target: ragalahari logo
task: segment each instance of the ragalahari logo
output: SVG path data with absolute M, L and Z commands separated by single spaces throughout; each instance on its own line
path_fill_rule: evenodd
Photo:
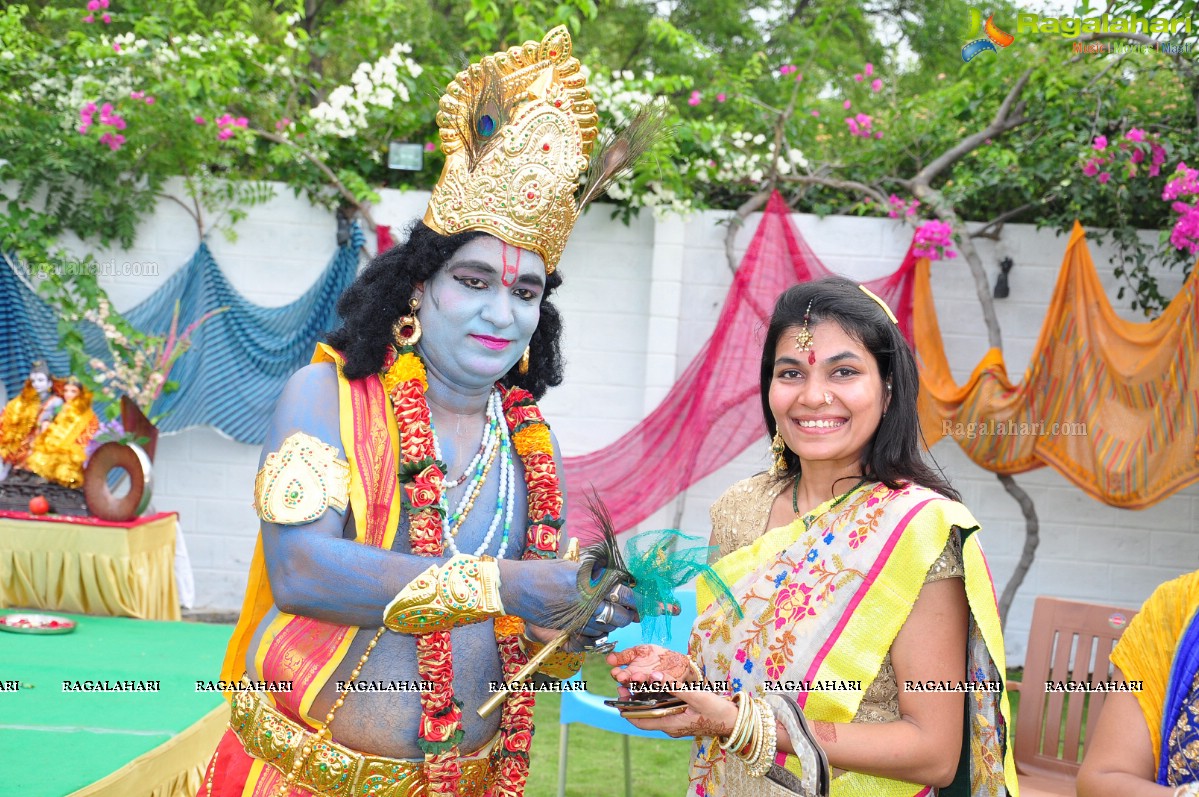
M 964 62 L 968 62 L 977 55 L 985 51 L 998 52 L 997 47 L 1005 48 L 1014 42 L 1014 36 L 1003 31 L 994 24 L 994 15 L 990 15 L 983 24 L 982 15 L 976 8 L 970 8 L 970 28 L 967 43 L 962 46 L 961 53 Z

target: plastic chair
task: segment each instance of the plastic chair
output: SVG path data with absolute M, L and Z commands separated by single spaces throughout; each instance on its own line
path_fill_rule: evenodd
M 1105 698 L 1105 693 L 1076 693 L 1046 692 L 1046 681 L 1102 682 L 1111 680 L 1110 652 L 1137 610 L 1038 596 L 1035 603 L 1022 683 L 1011 683 L 1010 688 L 1021 693 L 1014 737 L 1014 756 L 1020 790 L 1025 797 L 1073 797 L 1085 744 L 1093 732 Z
M 668 739 L 672 738 L 661 732 L 641 730 L 622 718 L 617 710 L 603 704 L 605 697 L 585 692 L 563 692 L 560 713 L 560 728 L 558 797 L 565 797 L 569 729 L 571 724 L 579 723 L 622 735 L 625 790 L 626 797 L 632 796 L 632 781 L 629 738 L 635 736 Z M 696 617 L 695 590 L 679 590 L 677 594 L 681 605 L 681 615 L 670 618 L 671 640 L 665 647 L 681 652 L 686 652 L 688 639 Z M 634 624 L 614 631 L 608 639 L 615 643 L 618 650 L 642 643 L 641 626 Z M 579 680 L 577 673 L 570 681 Z

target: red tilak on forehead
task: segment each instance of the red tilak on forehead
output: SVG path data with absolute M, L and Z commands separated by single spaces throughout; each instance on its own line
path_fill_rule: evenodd
M 510 264 L 508 260 L 508 254 L 509 244 L 506 242 L 502 242 L 502 264 L 503 268 L 501 278 L 502 283 L 505 287 L 509 287 L 516 283 L 519 270 L 520 259 L 522 250 L 518 247 L 512 247 L 516 252 L 515 264 Z

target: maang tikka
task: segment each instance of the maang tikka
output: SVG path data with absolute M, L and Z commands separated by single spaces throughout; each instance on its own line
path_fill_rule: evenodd
M 808 352 L 808 365 L 814 365 L 816 361 L 813 345 L 814 338 L 810 328 L 810 314 L 814 299 L 809 302 L 808 307 L 805 312 L 802 326 L 795 336 L 795 340 L 796 348 L 802 352 Z

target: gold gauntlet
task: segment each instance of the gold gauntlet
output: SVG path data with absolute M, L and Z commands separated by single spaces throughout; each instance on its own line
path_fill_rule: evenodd
M 337 448 L 311 435 L 297 432 L 287 438 L 279 450 L 268 455 L 262 468 L 256 476 L 254 490 L 254 508 L 262 521 L 285 525 L 298 525 L 317 520 L 330 506 L 339 512 L 345 512 L 349 497 L 350 473 L 348 462 L 337 459 Z
M 500 580 L 498 564 L 493 558 L 458 554 L 441 566 L 432 566 L 404 587 L 384 610 L 384 626 L 399 633 L 416 634 L 445 630 L 504 614 L 499 592 Z

